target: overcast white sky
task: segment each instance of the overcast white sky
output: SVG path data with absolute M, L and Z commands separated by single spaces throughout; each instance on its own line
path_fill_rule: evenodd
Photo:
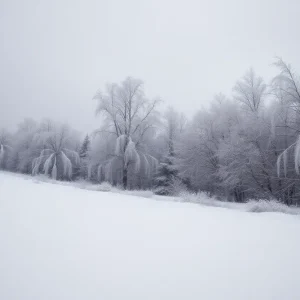
M 250 1 L 232 0 L 186 1 L 164 0 L 69 0 L 17 0 L 0 0 L 0 127 L 13 126 L 25 117 L 42 118 L 49 117 L 61 121 L 66 121 L 76 128 L 85 131 L 94 130 L 98 122 L 94 116 L 95 102 L 92 98 L 96 90 L 103 87 L 106 82 L 119 82 L 127 76 L 133 76 L 144 80 L 147 94 L 151 96 L 160 96 L 165 102 L 190 115 L 203 105 L 207 105 L 216 93 L 221 92 L 230 95 L 233 84 L 251 66 L 268 80 L 276 70 L 271 66 L 274 56 L 281 56 L 300 72 L 300 49 L 299 30 L 300 0 L 254 0 Z

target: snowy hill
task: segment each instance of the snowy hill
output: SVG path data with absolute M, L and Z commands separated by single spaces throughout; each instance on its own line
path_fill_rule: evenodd
M 300 299 L 300 264 L 299 260 L 300 246 L 300 217 L 274 213 L 254 214 L 240 211 L 181 203 L 163 202 L 142 198 L 105 192 L 89 191 L 73 187 L 43 183 L 0 172 L 0 299 L 6 300 L 83 299 L 126 299 L 130 300 L 153 299 L 226 299 L 230 300 L 245 299 L 293 300 Z

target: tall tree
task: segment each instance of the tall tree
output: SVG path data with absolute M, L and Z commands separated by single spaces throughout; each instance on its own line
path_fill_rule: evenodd
M 128 173 L 130 169 L 136 172 L 140 170 L 142 162 L 148 169 L 153 163 L 154 158 L 143 149 L 143 140 L 149 131 L 153 130 L 157 121 L 157 113 L 156 108 L 159 101 L 155 99 L 151 101 L 145 97 L 143 85 L 142 81 L 128 77 L 120 84 L 113 84 L 107 85 L 105 94 L 98 90 L 94 98 L 98 100 L 98 104 L 96 112 L 104 117 L 103 124 L 97 133 L 107 135 L 113 135 L 115 142 L 115 151 L 104 161 L 98 166 L 98 174 L 107 173 L 111 174 L 113 169 L 117 170 L 120 169 L 123 187 L 126 189 L 128 186 Z
M 274 123 L 274 135 L 276 142 L 278 151 L 277 168 L 277 172 L 279 180 L 280 191 L 279 196 L 282 200 L 288 204 L 300 203 L 298 199 L 300 191 L 299 181 L 300 149 L 300 142 L 299 138 L 300 134 L 300 78 L 290 65 L 278 57 L 274 65 L 279 69 L 279 73 L 272 81 L 273 94 L 278 102 L 278 108 L 276 114 L 276 119 Z
M 166 112 L 164 116 L 164 128 L 162 134 L 164 138 L 166 146 L 166 152 L 163 157 L 158 167 L 158 171 L 155 180 L 155 193 L 162 195 L 167 195 L 174 194 L 174 190 L 177 185 L 183 185 L 179 176 L 178 175 L 178 171 L 176 149 L 178 141 L 180 136 L 184 130 L 185 125 L 186 121 L 185 117 L 177 112 L 171 107 L 169 107 Z

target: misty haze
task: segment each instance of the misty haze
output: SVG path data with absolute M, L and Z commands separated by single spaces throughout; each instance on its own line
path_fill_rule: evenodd
M 298 36 L 300 1 L 247 1 L 230 0 L 194 1 L 94 0 L 80 1 L 0 0 L 0 7 L 0 259 L 0 300 L 85 299 L 213 299 L 237 300 L 241 299 L 300 300 L 300 263 L 298 258 L 300 249 L 300 44 Z

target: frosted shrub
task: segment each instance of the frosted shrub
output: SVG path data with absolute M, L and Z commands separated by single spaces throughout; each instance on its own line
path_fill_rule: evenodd
M 295 207 L 291 207 L 276 201 L 272 201 L 260 200 L 259 201 L 255 200 L 251 200 L 245 204 L 246 206 L 246 210 L 250 212 L 258 212 L 256 213 L 265 212 L 277 212 L 296 215 L 300 214 L 300 208 Z
M 242 206 L 238 204 L 230 202 L 225 202 L 215 199 L 217 198 L 212 197 L 205 192 L 191 193 L 185 191 L 185 192 L 180 193 L 180 197 L 181 201 L 186 202 L 199 204 L 207 206 L 217 207 L 228 208 L 239 208 Z
M 108 192 L 112 190 L 112 185 L 110 183 L 106 182 L 103 182 L 98 186 L 97 190 L 100 191 L 104 192 Z
M 171 183 L 171 195 L 174 196 L 178 196 L 182 194 L 186 194 L 187 193 L 187 189 L 185 185 L 182 181 L 183 180 L 177 179 L 179 178 L 174 178 Z

